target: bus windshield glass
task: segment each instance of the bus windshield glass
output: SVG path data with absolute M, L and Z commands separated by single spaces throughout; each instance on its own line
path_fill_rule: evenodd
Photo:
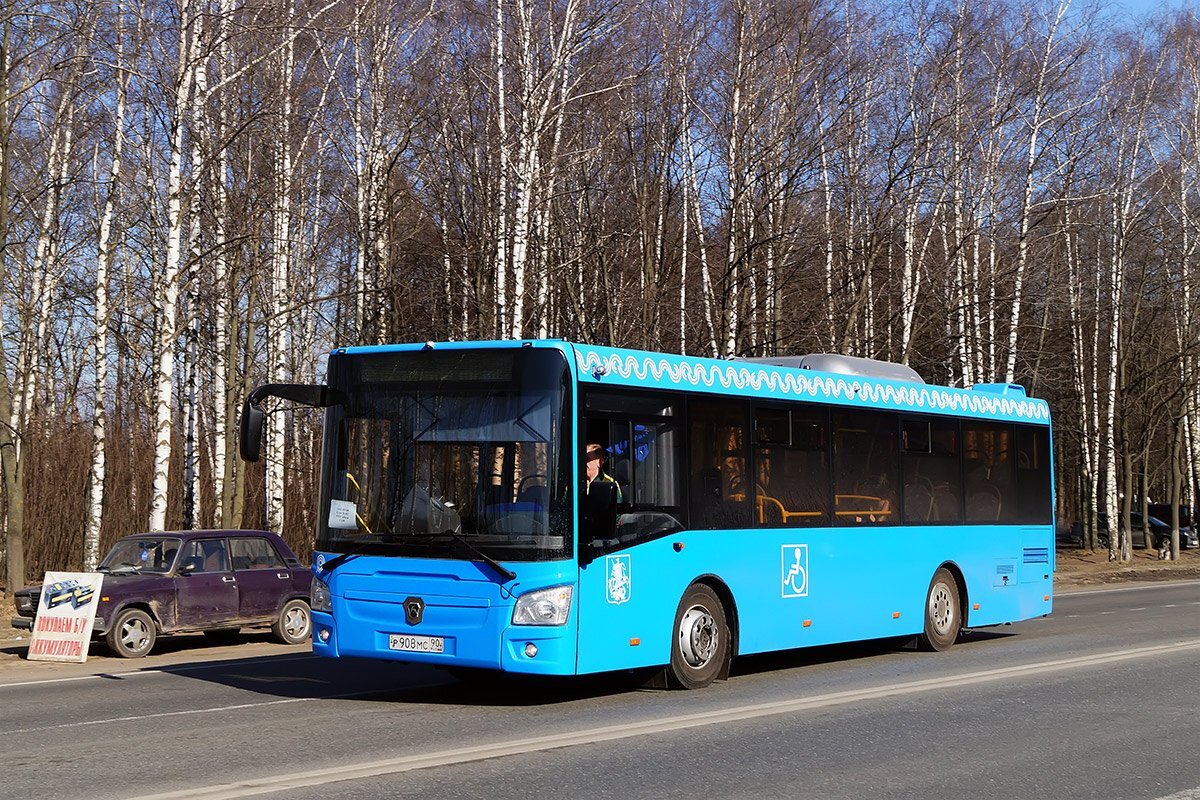
M 562 353 L 548 348 L 395 351 L 337 354 L 330 358 L 329 383 L 342 392 L 347 402 L 327 409 L 317 550 L 470 559 L 472 547 L 497 560 L 522 561 L 561 559 L 571 556 L 569 427 L 569 377 Z

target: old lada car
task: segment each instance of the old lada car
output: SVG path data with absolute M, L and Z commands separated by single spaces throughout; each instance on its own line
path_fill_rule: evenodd
M 93 631 L 115 654 L 132 659 L 148 654 L 159 635 L 201 631 L 216 640 L 232 640 L 241 628 L 270 627 L 277 641 L 294 645 L 309 638 L 311 627 L 308 597 L 311 574 L 282 539 L 272 532 L 241 530 L 206 530 L 139 534 L 119 539 L 97 569 L 104 575 Z M 32 629 L 43 587 L 31 586 L 14 593 L 18 615 L 12 622 L 14 628 Z M 49 602 L 87 601 L 72 594 L 73 587 L 62 586 Z

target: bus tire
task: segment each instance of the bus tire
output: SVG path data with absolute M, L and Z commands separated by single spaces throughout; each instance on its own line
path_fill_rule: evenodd
M 697 689 L 709 685 L 718 677 L 730 655 L 731 637 L 723 603 L 712 589 L 702 584 L 693 584 L 686 592 L 675 615 L 670 660 L 667 671 L 668 684 L 674 688 Z
M 920 638 L 922 649 L 933 651 L 944 651 L 953 645 L 957 639 L 962 627 L 962 608 L 958 583 L 950 571 L 940 567 L 935 573 L 929 585 L 925 607 L 924 631 Z

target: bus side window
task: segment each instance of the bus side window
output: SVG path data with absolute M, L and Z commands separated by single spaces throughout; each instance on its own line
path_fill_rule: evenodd
M 897 418 L 893 413 L 875 411 L 837 410 L 832 413 L 834 484 L 834 510 L 835 524 L 848 525 L 897 524 L 897 491 L 899 472 Z
M 1052 516 L 1051 511 L 1049 433 L 1047 429 L 1027 426 L 1017 426 L 1017 494 L 1019 502 L 1019 517 L 1016 521 L 1029 524 L 1043 524 L 1051 522 Z
M 1016 488 L 1014 484 L 1013 429 L 1012 425 L 971 421 L 963 423 L 963 467 L 966 522 L 999 523 L 1016 521 L 1018 516 Z
M 749 403 L 738 401 L 695 399 L 689 404 L 689 460 L 691 528 L 700 529 L 739 529 L 752 527 L 753 481 L 748 472 L 748 443 Z
M 755 412 L 755 522 L 762 527 L 808 527 L 828 524 L 829 463 L 827 442 L 828 418 L 826 410 L 799 406 L 791 409 L 757 408 Z
M 962 518 L 960 467 L 958 452 L 958 421 L 921 418 L 903 420 L 901 424 L 904 523 L 960 522 Z

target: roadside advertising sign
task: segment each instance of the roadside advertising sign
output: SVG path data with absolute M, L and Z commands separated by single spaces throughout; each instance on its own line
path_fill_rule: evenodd
M 86 661 L 104 575 L 97 573 L 46 572 L 44 579 L 27 658 L 32 661 L 62 661 L 82 663 Z

